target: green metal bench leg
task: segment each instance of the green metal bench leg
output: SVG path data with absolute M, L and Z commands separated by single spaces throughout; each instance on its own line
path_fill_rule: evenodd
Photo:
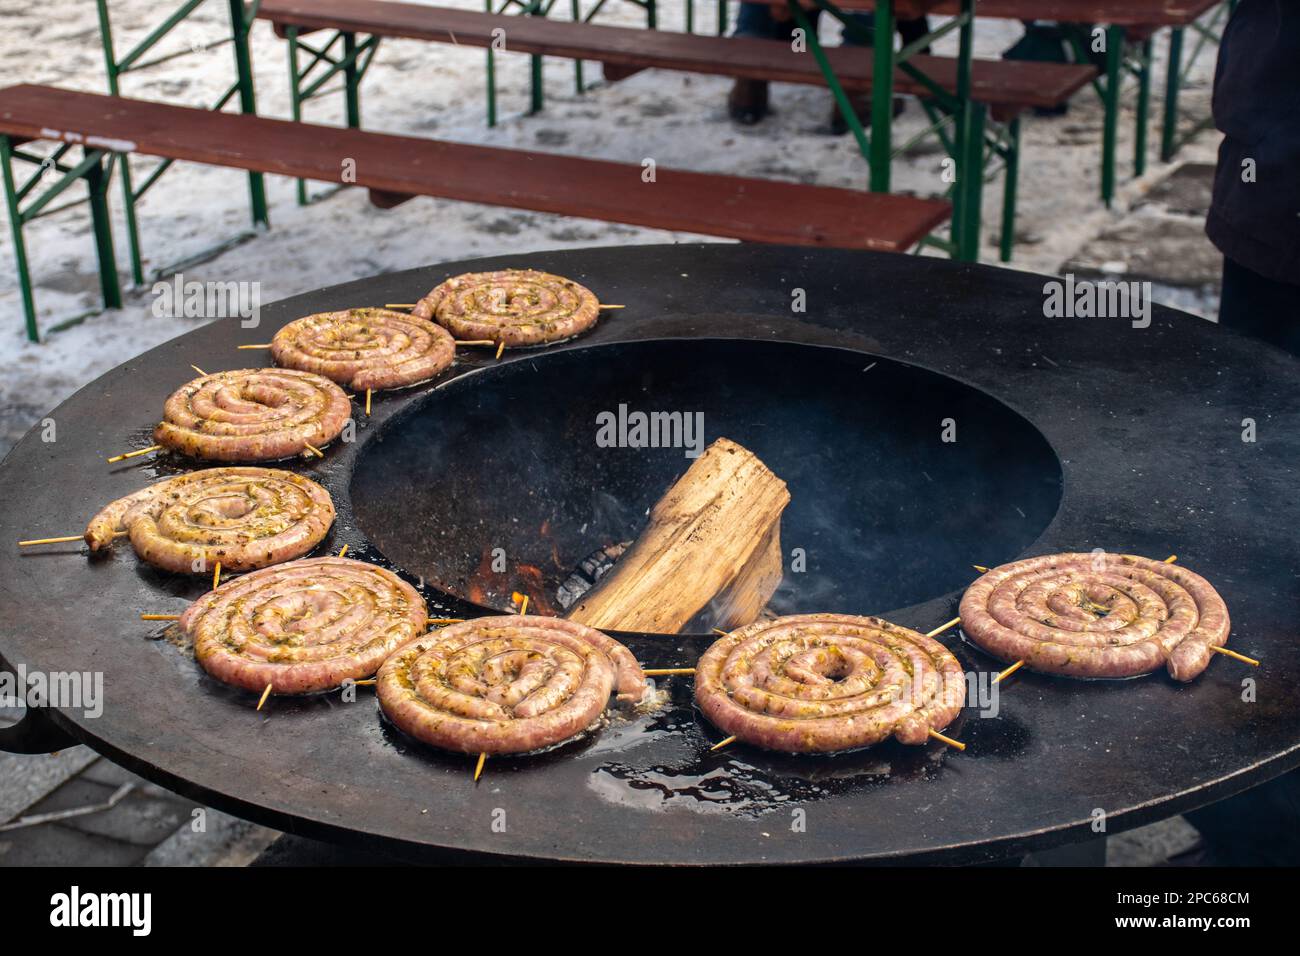
M 867 134 L 842 85 L 833 70 L 811 22 L 803 9 L 796 0 L 787 0 L 788 9 L 797 24 L 804 32 L 809 50 L 813 55 L 839 109 L 856 141 L 862 156 L 870 162 L 872 154 Z
M 286 30 L 290 86 L 291 110 L 291 118 L 296 123 L 301 122 L 303 114 L 302 105 L 301 80 L 298 57 L 299 55 L 298 28 L 290 25 Z M 306 181 L 300 178 L 296 182 L 296 198 L 299 206 L 305 206 L 309 204 Z
M 251 25 L 247 18 L 243 0 L 229 0 L 229 4 L 236 69 L 238 80 L 241 111 L 249 115 L 256 115 L 256 106 L 248 36 Z M 264 175 L 251 171 L 248 175 L 253 225 L 269 226 L 269 218 Z
M 1106 206 L 1110 207 L 1115 193 L 1117 130 L 1121 82 L 1121 68 L 1124 50 L 1124 32 L 1122 27 L 1110 26 L 1106 32 L 1106 76 L 1104 94 L 1103 150 L 1101 184 L 1101 196 Z
M 120 158 L 124 216 L 127 230 L 129 254 L 133 280 L 137 287 L 144 284 L 141 243 L 135 205 L 135 195 L 128 155 L 122 154 Z M 97 0 L 97 9 L 110 95 L 120 95 L 118 65 L 116 59 L 110 18 L 106 0 Z
M 688 34 L 694 34 L 694 23 L 693 0 L 685 0 L 685 32 Z
M 1177 148 L 1175 142 L 1178 118 L 1178 101 L 1181 78 L 1181 62 L 1184 37 L 1184 28 L 1178 27 L 1171 30 L 1170 37 L 1162 129 L 1160 156 L 1163 162 L 1169 162 Z
M 18 201 L 12 166 L 12 142 L 9 136 L 0 134 L 0 164 L 3 168 L 3 177 L 8 215 L 13 240 L 16 271 L 23 304 L 26 333 L 29 341 L 39 342 L 39 337 L 29 265 L 26 252 L 23 231 L 23 222 Z
M 1140 176 L 1145 172 L 1149 118 L 1152 41 L 1147 37 L 1140 46 L 1140 56 L 1138 76 L 1138 91 L 1136 105 L 1136 118 L 1134 176 Z
M 575 90 L 578 95 L 585 93 L 583 62 L 580 58 L 574 60 L 575 76 Z M 582 21 L 580 5 L 580 0 L 571 0 L 571 17 L 573 22 L 577 23 Z
M 355 129 L 360 127 L 359 86 L 359 70 L 356 57 L 357 51 L 356 34 L 352 32 L 343 32 L 343 51 L 344 61 L 348 64 L 344 70 L 345 114 L 348 127 Z
M 84 176 L 89 192 L 89 204 L 98 260 L 103 301 L 106 308 L 122 308 L 122 299 L 111 229 L 111 220 L 107 199 L 108 179 L 105 173 L 102 158 L 89 168 Z
M 871 191 L 887 193 L 890 189 L 890 170 L 892 154 L 891 134 L 893 102 L 894 40 L 895 21 L 893 0 L 881 0 L 875 6 L 873 28 L 873 73 L 871 130 L 869 163 Z
M 727 0 L 719 0 L 717 5 L 718 11 L 717 17 L 718 21 L 717 32 L 719 36 L 725 35 L 729 25 L 729 12 Z
M 1020 142 L 1020 118 L 1018 114 L 1007 123 L 1008 150 L 1005 157 L 1003 203 L 1000 242 L 1000 260 L 1007 263 L 1011 260 L 1014 246 L 1015 222 Z
M 656 0 L 646 0 L 647 22 L 647 28 L 652 30 L 657 29 L 657 9 Z
M 983 161 L 985 105 L 969 101 L 964 111 L 969 116 L 963 124 L 965 128 L 958 138 L 957 180 L 954 191 L 953 240 L 956 251 L 955 258 L 962 261 L 977 262 L 979 254 L 983 176 Z

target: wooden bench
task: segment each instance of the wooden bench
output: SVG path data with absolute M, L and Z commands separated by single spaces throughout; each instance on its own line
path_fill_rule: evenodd
M 777 40 L 717 37 L 552 20 L 541 17 L 508 16 L 382 0 L 263 0 L 256 15 L 273 23 L 280 34 L 290 27 L 302 32 L 322 29 L 490 48 L 496 31 L 504 30 L 505 51 L 599 61 L 606 65 L 607 76 L 622 78 L 647 68 L 824 86 L 827 82 L 813 57 Z M 972 97 L 994 108 L 995 115 L 1009 116 L 1028 107 L 1059 105 L 1095 77 L 1098 71 L 1086 65 L 977 60 L 972 65 Z M 845 90 L 868 93 L 872 87 L 872 52 L 866 48 L 839 46 L 825 51 Z M 945 57 L 918 55 L 908 61 L 950 91 L 955 91 L 957 60 Z M 929 89 L 901 69 L 895 73 L 895 90 L 902 94 L 928 95 Z
M 759 242 L 895 251 L 906 251 L 947 219 L 951 209 L 946 202 L 783 182 L 656 168 L 652 182 L 643 181 L 643 166 L 537 152 L 452 143 L 199 109 L 32 85 L 0 89 L 0 126 L 11 209 L 17 208 L 9 160 L 14 145 L 31 139 L 81 144 L 88 153 L 136 153 L 367 188 L 376 204 L 389 207 L 416 194 Z M 12 223 L 26 302 L 30 302 L 20 218 Z M 100 246 L 101 270 L 114 271 L 111 241 Z M 29 312 L 29 329 L 34 330 L 34 312 Z

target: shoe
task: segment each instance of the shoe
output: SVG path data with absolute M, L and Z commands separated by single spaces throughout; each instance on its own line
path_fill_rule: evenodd
M 872 118 L 871 95 L 863 93 L 849 94 L 849 100 L 861 124 L 865 127 L 869 127 Z M 840 136 L 846 134 L 849 130 L 849 126 L 837 103 L 832 101 L 829 126 L 832 135 Z M 901 97 L 895 97 L 893 101 L 892 110 L 893 117 L 897 117 L 905 110 L 905 100 Z
M 728 113 L 733 120 L 743 125 L 755 125 L 768 114 L 768 85 L 766 81 L 737 78 L 728 97 Z

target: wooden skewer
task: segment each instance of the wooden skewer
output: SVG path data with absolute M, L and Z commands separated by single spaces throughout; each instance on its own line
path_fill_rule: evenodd
M 960 623 L 960 617 L 957 617 L 929 632 L 924 636 L 932 638 Z
M 724 739 L 711 747 L 709 751 L 716 751 L 726 746 L 735 741 L 738 738 L 734 735 Z
M 205 371 L 197 366 L 192 364 L 191 367 L 197 372 L 201 375 L 205 376 L 209 375 Z
M 469 346 L 490 345 L 494 345 L 498 344 L 494 340 L 488 339 L 484 339 L 480 340 L 456 340 L 454 344 L 457 346 Z
M 383 308 L 390 309 L 412 309 L 419 303 L 414 303 L 408 304 L 405 303 L 401 304 L 386 304 Z
M 162 449 L 162 445 L 155 444 L 143 449 L 122 454 L 106 459 L 108 463 L 115 463 L 127 459 L 139 456 Z
M 712 632 L 722 636 L 728 636 L 728 632 L 716 627 L 711 628 Z
M 928 729 L 928 737 L 938 740 L 960 751 L 966 750 L 966 744 L 947 736 L 932 729 Z
M 1164 563 L 1172 563 L 1176 562 L 1177 558 L 1176 554 L 1168 556 L 1170 557 L 1164 559 Z
M 988 572 L 989 568 L 983 566 L 977 565 L 971 565 L 974 569 L 982 574 Z
M 696 668 L 663 668 L 661 669 L 647 669 L 642 672 L 647 676 L 662 676 L 685 675 L 694 675 Z
M 486 752 L 481 752 L 478 758 L 473 778 L 474 782 L 477 783 L 482 773 L 487 756 Z
M 526 615 L 529 601 L 529 597 L 526 595 L 524 595 L 521 604 L 519 614 L 522 615 Z
M 219 561 L 215 563 L 212 585 L 212 590 L 216 590 L 219 586 L 221 574 L 221 564 Z
M 495 358 L 499 360 L 502 356 L 505 347 L 505 343 L 503 338 L 498 345 Z
M 1256 667 L 1260 666 L 1260 661 L 1220 646 L 1210 645 L 1211 650 L 1225 655 Z
M 354 686 L 369 686 L 377 684 L 377 678 L 368 678 L 370 679 L 355 680 L 352 682 Z
M 427 623 L 431 625 L 442 625 L 458 623 L 462 623 L 466 619 L 458 618 L 436 618 L 434 619 L 428 619 Z
M 17 546 L 22 547 L 47 544 L 66 543 L 76 541 L 84 541 L 84 535 L 71 535 L 69 536 L 55 537 L 39 539 L 20 540 Z
M 268 683 L 261 696 L 255 710 L 260 711 L 268 698 L 272 690 L 273 684 Z
M 179 620 L 182 615 L 176 614 L 141 614 L 139 618 L 143 621 L 172 621 Z
M 271 348 L 270 342 L 265 344 L 245 344 L 237 346 L 237 349 L 242 350 L 252 350 L 267 349 Z
M 1018 661 L 994 677 L 992 683 L 996 684 L 1000 682 L 1022 667 L 1026 663 L 1023 659 Z
M 339 559 L 340 558 L 344 557 L 348 549 L 348 545 L 344 544 L 341 549 L 338 555 Z
M 602 303 L 598 305 L 600 309 L 621 309 L 626 307 L 625 305 L 613 304 L 608 304 Z
M 307 450 L 319 458 L 323 458 L 324 456 L 322 451 L 309 443 L 304 443 L 306 450 Z
M 368 418 L 371 414 L 371 403 L 372 389 L 367 388 L 366 392 L 365 407 L 365 413 Z

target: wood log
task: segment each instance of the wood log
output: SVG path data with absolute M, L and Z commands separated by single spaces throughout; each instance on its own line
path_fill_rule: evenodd
M 571 609 L 568 618 L 600 629 L 677 633 L 693 622 L 730 629 L 755 621 L 783 577 L 779 519 L 790 497 L 786 484 L 749 450 L 722 437 L 709 446 L 651 510 L 649 523 L 611 571 Z

